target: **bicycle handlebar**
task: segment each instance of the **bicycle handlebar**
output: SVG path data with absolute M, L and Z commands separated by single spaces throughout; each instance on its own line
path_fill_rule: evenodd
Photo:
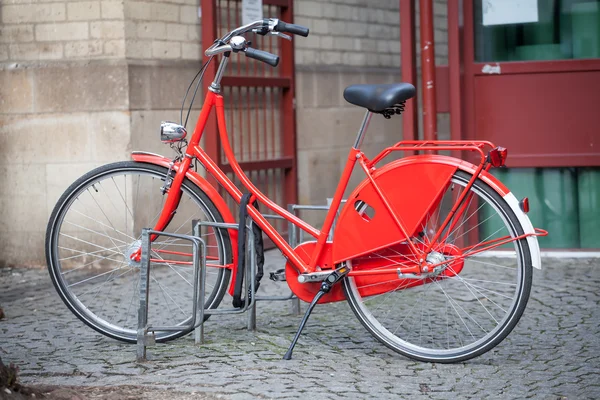
M 245 55 L 250 58 L 252 58 L 266 63 L 274 67 L 278 65 L 279 60 L 279 56 L 268 52 L 248 47 L 245 51 Z
M 287 23 L 277 19 L 271 18 L 261 20 L 256 21 L 233 30 L 218 40 L 205 51 L 205 55 L 208 57 L 227 52 L 235 52 L 242 51 L 249 57 L 266 63 L 273 66 L 277 65 L 279 60 L 278 56 L 267 52 L 245 46 L 242 48 L 238 46 L 231 46 L 228 42 L 236 36 L 240 36 L 250 31 L 263 36 L 270 33 L 274 35 L 278 33 L 280 37 L 290 38 L 282 34 L 285 32 L 307 37 L 309 33 L 309 29 L 299 25 Z
M 299 35 L 305 37 L 309 36 L 309 29 L 305 27 L 295 24 L 291 24 L 278 20 L 277 24 L 275 25 L 274 30 L 280 32 L 285 32 Z
M 227 52 L 231 52 L 233 48 L 229 45 L 223 45 L 219 46 L 215 43 L 205 51 L 205 56 L 209 57 L 222 53 Z

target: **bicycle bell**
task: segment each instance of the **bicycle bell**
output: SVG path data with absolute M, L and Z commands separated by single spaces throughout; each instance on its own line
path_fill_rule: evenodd
M 234 36 L 230 41 L 229 43 L 232 49 L 235 51 L 243 50 L 245 48 L 246 44 L 246 40 L 244 37 L 240 36 Z

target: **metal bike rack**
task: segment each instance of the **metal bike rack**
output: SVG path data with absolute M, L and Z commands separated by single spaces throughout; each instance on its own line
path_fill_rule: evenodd
M 200 309 L 200 321 L 195 327 L 195 344 L 204 344 L 204 315 L 233 314 L 242 313 L 248 310 L 255 309 L 256 300 L 255 291 L 256 274 L 255 261 L 255 250 L 253 245 L 248 245 L 247 248 L 248 257 L 246 257 L 244 281 L 244 293 L 249 293 L 250 289 L 253 294 L 249 303 L 246 298 L 243 307 L 238 308 L 220 309 L 205 309 L 204 304 Z M 208 226 L 220 229 L 234 229 L 239 230 L 239 224 L 217 223 L 198 221 L 194 223 L 194 236 L 200 236 L 200 226 Z M 254 243 L 254 233 L 252 227 L 253 222 L 249 219 L 250 222 L 245 225 L 247 231 L 248 243 Z M 203 268 L 201 276 L 203 280 L 201 287 L 201 298 L 204 299 L 205 289 L 206 268 Z
M 223 309 L 205 309 L 204 300 L 206 288 L 206 243 L 200 236 L 201 227 L 208 226 L 217 229 L 239 229 L 239 224 L 192 221 L 193 231 L 193 236 L 169 233 L 147 229 L 142 229 L 142 254 L 140 268 L 140 298 L 138 314 L 137 353 L 137 362 L 147 361 L 147 347 L 155 343 L 155 331 L 194 331 L 195 344 L 204 344 L 204 319 L 206 315 L 233 314 L 249 311 L 247 323 L 248 330 L 256 330 L 256 305 L 258 301 L 283 301 L 292 300 L 292 312 L 297 315 L 301 315 L 300 300 L 292 293 L 286 296 L 262 296 L 252 295 L 250 302 L 246 301 L 243 307 Z M 193 282 L 192 311 L 190 317 L 190 322 L 184 325 L 168 326 L 154 326 L 148 322 L 148 304 L 150 285 L 150 257 L 152 244 L 150 240 L 151 235 L 167 236 L 192 242 L 193 250 L 192 256 L 193 262 Z M 249 217 L 246 224 L 248 242 L 244 283 L 244 293 L 255 293 L 256 272 L 253 223 Z M 302 210 L 315 211 L 328 211 L 332 200 L 328 199 L 328 205 L 304 205 L 292 204 L 288 205 L 288 211 L 297 217 Z M 304 241 L 304 232 L 288 221 L 288 241 L 290 246 L 295 247 Z M 266 218 L 283 219 L 280 215 L 262 215 Z M 329 239 L 333 237 L 333 227 Z
M 182 331 L 191 330 L 195 328 L 199 291 L 203 294 L 204 278 L 199 282 L 199 276 L 200 264 L 202 264 L 202 270 L 205 271 L 205 243 L 201 238 L 192 236 L 161 232 L 148 229 L 142 229 L 142 250 L 140 270 L 140 298 L 138 314 L 137 349 L 137 361 L 146 361 L 146 347 L 155 343 L 154 331 Z M 154 234 L 186 240 L 192 241 L 193 251 L 192 255 L 194 268 L 193 281 L 193 300 L 191 320 L 188 324 L 175 326 L 153 326 L 148 324 L 148 307 L 150 284 L 150 272 L 149 274 L 151 243 L 150 236 Z
M 252 296 L 255 301 L 252 306 L 249 310 L 247 324 L 247 329 L 254 331 L 256 330 L 256 307 L 258 301 L 281 301 L 292 300 L 292 312 L 300 314 L 299 307 L 299 299 L 291 293 L 287 296 Z M 280 215 L 263 214 L 263 217 L 267 219 L 284 219 Z M 253 263 L 255 260 L 255 254 L 249 254 Z M 253 243 L 253 235 L 252 237 L 249 243 Z M 255 247 L 250 246 L 253 252 Z M 252 265 L 252 269 L 255 270 L 255 265 Z M 290 241 L 290 245 L 295 246 L 291 243 Z
M 206 244 L 200 237 L 200 226 L 210 226 L 219 229 L 239 229 L 238 224 L 216 223 L 193 221 L 193 230 L 194 236 L 168 233 L 146 229 L 142 229 L 142 255 L 140 269 L 140 300 L 138 314 L 137 354 L 137 362 L 147 361 L 147 347 L 156 343 L 154 332 L 159 331 L 190 331 L 195 330 L 195 343 L 204 343 L 204 319 L 205 315 L 242 313 L 255 306 L 255 296 L 252 297 L 250 302 L 246 301 L 243 307 L 227 309 L 206 309 L 204 304 L 206 277 Z M 149 270 L 150 264 L 151 244 L 150 238 L 153 234 L 191 241 L 193 246 L 193 266 L 194 270 L 193 281 L 192 311 L 189 323 L 184 325 L 170 326 L 152 326 L 148 320 L 148 302 L 150 286 L 150 275 Z M 253 246 L 248 246 L 251 263 L 247 261 L 245 266 L 246 270 L 244 282 L 244 293 L 255 292 L 255 281 L 256 271 L 254 267 L 255 251 Z M 248 231 L 248 243 L 253 243 L 254 237 L 250 224 Z

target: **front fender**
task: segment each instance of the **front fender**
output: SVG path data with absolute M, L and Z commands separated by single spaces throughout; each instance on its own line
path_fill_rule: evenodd
M 440 199 L 452 176 L 459 169 L 471 174 L 476 172 L 477 166 L 463 160 L 441 155 L 419 155 L 404 158 L 389 163 L 380 168 L 373 174 L 373 178 L 384 192 L 399 219 L 405 227 L 409 237 L 413 235 L 424 217 Z M 403 241 L 407 238 L 395 225 L 390 223 L 390 219 L 384 206 L 375 191 L 369 179 L 365 179 L 351 194 L 340 214 L 334 234 L 332 257 L 335 264 L 358 257 Z M 526 214 L 520 210 L 518 203 L 510 191 L 496 178 L 485 170 L 478 176 L 502 197 L 506 200 L 519 219 L 526 234 L 531 234 L 527 239 L 531 252 L 533 266 L 539 269 L 541 264 L 539 247 L 534 229 Z M 357 213 L 355 204 L 358 201 L 362 201 L 375 210 L 371 218 Z
M 192 170 L 187 170 L 186 177 L 200 188 L 212 201 L 223 218 L 224 222 L 235 224 L 236 222 L 226 202 L 215 188 L 204 178 Z M 164 156 L 152 153 L 136 151 L 131 154 L 132 159 L 137 162 L 147 163 L 161 166 L 169 168 L 172 160 Z M 233 267 L 237 265 L 237 240 L 238 234 L 237 230 L 229 229 L 228 232 L 230 237 L 232 254 L 232 262 Z M 229 292 L 233 294 L 233 282 L 235 282 L 236 268 L 232 268 L 232 277 Z M 176 164 L 172 167 L 176 172 L 180 165 Z

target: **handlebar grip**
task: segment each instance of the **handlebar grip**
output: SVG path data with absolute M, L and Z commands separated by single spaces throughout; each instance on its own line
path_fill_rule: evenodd
M 245 55 L 250 58 L 252 58 L 266 63 L 274 67 L 278 65 L 279 60 L 279 56 L 273 54 L 268 52 L 248 47 L 245 51 Z
M 286 23 L 280 20 L 279 20 L 277 26 L 276 24 L 275 30 L 279 32 L 286 32 L 306 37 L 309 35 L 309 29 L 305 27 L 299 25 Z

